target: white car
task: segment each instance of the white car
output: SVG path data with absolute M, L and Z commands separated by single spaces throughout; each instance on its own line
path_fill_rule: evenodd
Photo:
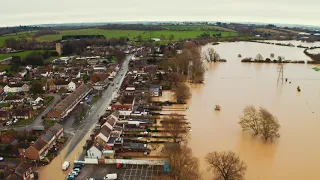
M 75 171 L 73 171 L 68 174 L 71 175 L 78 176 L 79 173 Z
M 64 171 L 68 169 L 70 165 L 70 162 L 69 161 L 65 161 L 62 165 L 62 170 L 64 170 Z
M 6 124 L 7 126 L 12 125 L 12 121 L 7 121 Z
M 19 122 L 19 119 L 15 119 L 13 122 L 13 124 L 15 124 Z
M 104 178 L 104 180 L 116 180 L 117 178 L 117 173 L 112 173 L 114 174 L 107 174 Z

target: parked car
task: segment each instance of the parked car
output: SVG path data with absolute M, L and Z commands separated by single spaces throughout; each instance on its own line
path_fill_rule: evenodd
M 65 161 L 62 165 L 62 170 L 64 170 L 64 171 L 68 169 L 70 165 L 70 162 L 69 161 Z
M 19 122 L 19 119 L 14 119 L 13 124 L 15 124 Z
M 111 174 L 107 174 L 104 178 L 104 180 L 116 180 L 117 178 L 117 173 L 113 173 Z
M 116 166 L 117 169 L 121 168 L 121 163 L 117 163 Z
M 71 175 L 78 176 L 79 173 L 75 171 L 73 171 L 68 174 Z
M 75 180 L 76 178 L 74 175 L 70 174 L 69 174 L 66 179 L 69 180 Z
M 6 124 L 8 126 L 12 125 L 12 121 L 7 121 Z
M 83 166 L 79 164 L 75 164 L 74 167 L 75 168 L 79 168 L 80 170 Z
M 80 173 L 81 169 L 79 168 L 73 168 L 73 172 L 74 171 L 78 173 Z

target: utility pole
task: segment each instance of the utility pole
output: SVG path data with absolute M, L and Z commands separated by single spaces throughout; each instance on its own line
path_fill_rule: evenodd
M 279 72 L 278 77 L 277 83 L 279 83 L 281 81 L 282 84 L 283 82 L 283 74 L 284 72 L 283 63 L 279 62 L 278 65 L 278 74 Z

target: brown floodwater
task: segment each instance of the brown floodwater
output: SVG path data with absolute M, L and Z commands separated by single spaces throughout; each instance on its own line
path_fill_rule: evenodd
M 81 154 L 83 150 L 83 148 L 82 148 L 85 144 L 86 140 L 88 139 L 92 129 L 83 137 L 83 138 L 77 145 L 74 149 L 68 156 L 67 158 L 64 158 L 69 147 L 69 145 L 64 148 L 56 158 L 54 158 L 52 162 L 46 166 L 38 167 L 39 179 L 40 180 L 64 180 L 72 168 L 74 160 L 78 160 L 78 158 Z M 62 164 L 65 160 L 70 162 L 70 166 L 68 170 L 69 171 L 62 171 L 61 168 Z
M 300 64 L 284 64 L 284 77 L 289 79 L 287 83 L 277 84 L 277 64 L 267 64 L 241 63 L 237 55 L 242 53 L 242 57 L 254 57 L 260 52 L 265 59 L 273 53 L 277 56 L 283 56 L 287 59 L 294 60 L 309 60 L 303 53 L 303 49 L 245 42 L 237 42 L 235 43 L 222 43 L 213 47 L 220 54 L 221 58 L 227 59 L 228 63 L 217 63 L 207 64 L 208 71 L 206 72 L 204 84 L 198 85 L 191 85 L 192 96 L 188 104 L 189 108 L 185 113 L 191 123 L 192 129 L 189 145 L 193 150 L 194 155 L 199 158 L 201 171 L 204 180 L 212 179 L 213 174 L 207 170 L 204 158 L 207 153 L 213 151 L 233 151 L 248 165 L 246 180 L 320 180 L 319 170 L 320 166 L 320 110 L 320 73 L 313 70 L 314 65 Z M 265 107 L 277 117 L 281 125 L 281 137 L 272 143 L 263 141 L 259 138 L 252 138 L 250 134 L 241 130 L 238 121 L 244 107 L 251 104 L 257 107 Z M 215 112 L 214 107 L 218 103 L 221 107 L 221 112 Z M 301 92 L 297 93 L 297 86 L 301 87 Z

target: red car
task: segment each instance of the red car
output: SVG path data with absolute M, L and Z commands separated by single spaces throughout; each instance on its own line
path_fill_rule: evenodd
M 116 166 L 117 169 L 121 168 L 121 163 L 117 163 Z

